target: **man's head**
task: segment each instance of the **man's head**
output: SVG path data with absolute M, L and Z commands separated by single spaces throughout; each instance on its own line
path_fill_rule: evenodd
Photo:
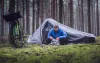
M 54 31 L 57 32 L 59 28 L 58 25 L 54 25 Z

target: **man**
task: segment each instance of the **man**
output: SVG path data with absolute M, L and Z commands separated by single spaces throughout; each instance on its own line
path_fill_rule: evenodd
M 67 35 L 63 30 L 58 27 L 58 25 L 54 25 L 54 27 L 49 31 L 48 36 L 48 42 L 47 40 L 48 44 L 51 43 L 52 40 L 54 39 L 59 41 L 61 45 L 67 44 L 66 43 L 67 39 L 66 41 Z

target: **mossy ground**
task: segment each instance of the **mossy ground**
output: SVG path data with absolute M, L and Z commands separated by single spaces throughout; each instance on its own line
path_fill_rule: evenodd
M 6 44 L 0 45 L 0 63 L 100 63 L 100 37 L 97 37 L 96 39 L 96 43 L 88 44 L 76 44 L 62 45 L 58 46 L 50 45 L 38 45 L 30 44 L 26 47 L 20 48 L 14 48 L 10 45 Z
M 1 47 L 0 50 L 0 63 L 99 63 L 100 61 L 100 45 L 98 44 L 71 44 L 69 45 L 62 45 L 58 46 L 50 45 L 28 45 L 27 47 L 21 48 L 15 48 L 8 46 L 10 47 Z

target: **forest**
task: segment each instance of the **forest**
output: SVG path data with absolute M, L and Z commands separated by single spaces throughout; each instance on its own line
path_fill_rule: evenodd
M 99 63 L 100 61 L 100 0 L 0 0 L 0 63 Z M 63 24 L 77 30 L 88 33 L 92 34 L 95 36 L 95 40 L 97 40 L 93 43 L 91 43 L 85 44 L 86 43 L 80 44 L 76 44 L 60 45 L 59 46 L 53 45 L 47 45 L 41 44 L 43 45 L 33 44 L 25 44 L 27 45 L 21 48 L 16 48 L 10 45 L 13 45 L 8 42 L 12 42 L 9 39 L 10 26 L 8 22 L 3 18 L 3 15 L 5 15 L 19 11 L 21 15 L 22 18 L 19 18 L 18 20 L 23 29 L 23 32 L 22 32 L 25 36 L 25 41 L 27 41 L 30 34 L 31 35 L 32 35 L 46 19 L 51 18 L 62 24 Z M 12 40 L 14 36 L 10 36 L 10 37 Z M 13 43 L 13 40 L 12 41 Z
M 99 26 L 100 22 L 99 17 L 100 12 L 99 5 L 100 7 L 99 3 L 100 1 L 98 0 L 10 0 L 12 1 L 8 0 L 0 0 L 0 36 L 4 36 L 8 34 L 9 26 L 7 22 L 6 23 L 2 17 L 2 15 L 9 13 L 10 12 L 8 12 L 10 8 L 13 8 L 13 11 L 20 11 L 22 16 L 22 19 L 19 19 L 22 26 L 24 28 L 25 34 L 33 34 L 33 33 L 39 26 L 40 25 L 42 24 L 44 20 L 48 18 L 52 18 L 61 23 L 76 29 L 82 31 L 90 33 L 95 34 L 95 36 L 99 36 L 100 34 L 100 24 Z

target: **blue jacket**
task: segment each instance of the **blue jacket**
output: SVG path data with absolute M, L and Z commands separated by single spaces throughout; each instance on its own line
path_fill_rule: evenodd
M 67 36 L 67 35 L 63 30 L 59 28 L 57 32 L 55 32 L 53 28 L 49 31 L 48 36 L 49 39 L 50 37 L 50 36 L 54 38 L 55 40 L 58 36 L 61 40 L 61 38 L 66 38 Z

